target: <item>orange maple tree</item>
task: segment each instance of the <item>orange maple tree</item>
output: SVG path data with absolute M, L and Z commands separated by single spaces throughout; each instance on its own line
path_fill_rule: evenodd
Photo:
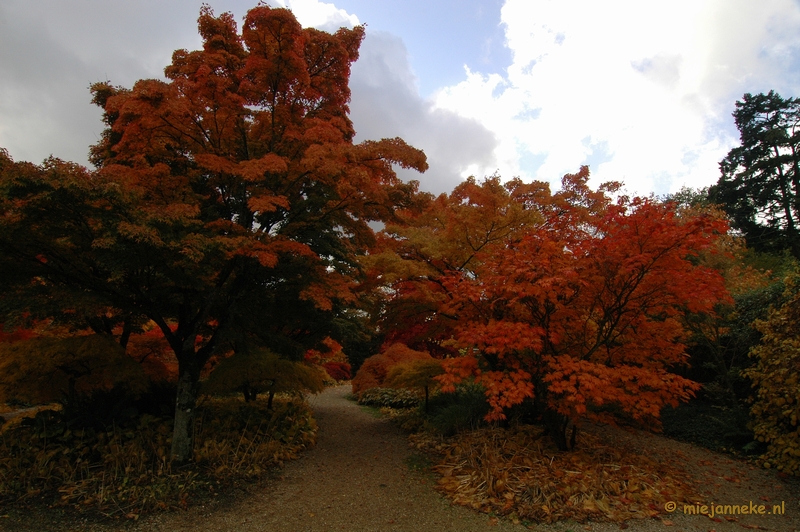
M 290 11 L 261 5 L 248 11 L 240 31 L 230 12 L 216 17 L 208 5 L 201 9 L 198 25 L 203 44 L 199 51 L 177 50 L 165 72 L 167 80 L 139 80 L 130 90 L 102 82 L 92 86 L 94 102 L 103 109 L 106 128 L 90 157 L 98 171 L 90 172 L 56 162 L 49 168 L 23 166 L 1 156 L 3 213 L 0 246 L 20 277 L 35 277 L 40 284 L 78 294 L 88 294 L 122 314 L 141 316 L 155 323 L 178 360 L 178 387 L 171 455 L 177 463 L 192 458 L 194 411 L 201 371 L 214 354 L 232 349 L 263 348 L 297 359 L 331 334 L 332 323 L 354 299 L 353 288 L 360 273 L 355 258 L 374 245 L 373 221 L 392 221 L 395 210 L 414 200 L 417 182 L 404 183 L 395 176 L 392 164 L 424 171 L 427 167 L 424 154 L 397 138 L 353 144 L 355 132 L 348 115 L 350 65 L 357 59 L 365 28 L 341 29 L 333 34 L 301 27 Z
M 382 296 L 377 305 L 375 328 L 385 332 L 384 348 L 398 342 L 441 358 L 457 352 L 445 343 L 452 335 L 453 318 L 442 310 L 451 297 L 442 281 L 450 271 L 472 271 L 476 263 L 525 227 L 541 220 L 539 213 L 527 207 L 523 199 L 535 194 L 541 187 L 540 183 L 526 184 L 516 179 L 504 184 L 497 175 L 479 182 L 471 177 L 460 184 L 449 194 L 443 194 L 435 198 L 421 196 L 416 204 L 399 212 L 397 222 L 389 224 L 379 236 L 380 250 L 362 258 L 362 262 L 370 274 L 368 282 L 364 283 L 376 297 Z
M 504 419 L 510 407 L 526 402 L 549 427 L 556 444 L 564 450 L 574 445 L 577 421 L 584 418 L 610 421 L 617 414 L 644 424 L 657 425 L 661 407 L 689 398 L 698 385 L 671 372 L 673 367 L 686 363 L 684 314 L 713 313 L 715 304 L 729 299 L 720 274 L 698 262 L 698 254 L 713 251 L 714 240 L 728 229 L 719 218 L 678 212 L 675 205 L 650 199 L 620 197 L 616 202 L 609 194 L 620 188 L 613 182 L 594 190 L 588 186 L 589 170 L 585 166 L 576 174 L 564 176 L 561 190 L 552 194 L 546 184 L 511 182 L 500 188 L 493 177 L 480 185 L 470 180 L 463 189 L 492 190 L 493 201 L 474 201 L 471 196 L 440 198 L 440 213 L 431 227 L 422 224 L 394 230 L 400 237 L 393 250 L 397 257 L 382 260 L 387 272 L 394 272 L 394 286 L 437 287 L 424 293 L 421 306 L 430 312 L 421 319 L 426 324 L 446 322 L 449 344 L 459 350 L 444 361 L 445 373 L 438 378 L 446 391 L 467 378 L 484 385 L 491 408 L 489 419 Z M 412 308 L 414 290 L 390 292 L 402 309 Z

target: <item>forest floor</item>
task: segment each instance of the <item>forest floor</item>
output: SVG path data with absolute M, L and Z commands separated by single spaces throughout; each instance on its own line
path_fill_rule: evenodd
M 677 510 L 657 517 L 618 523 L 603 522 L 540 524 L 528 528 L 504 518 L 498 518 L 453 505 L 435 490 L 436 476 L 425 468 L 425 458 L 411 452 L 406 435 L 388 420 L 377 418 L 348 399 L 349 385 L 330 388 L 310 400 L 319 425 L 318 444 L 298 460 L 287 464 L 270 481 L 191 507 L 185 511 L 148 515 L 137 521 L 100 522 L 57 510 L 17 513 L 0 516 L 0 530 L 27 532 L 64 531 L 261 531 L 289 532 L 312 531 L 521 531 L 530 529 L 544 532 L 615 531 L 740 531 L 749 529 L 800 532 L 800 483 L 737 459 L 656 435 L 607 427 L 597 427 L 593 431 L 614 444 L 632 448 L 651 457 L 671 461 L 691 476 L 707 504 L 764 505 L 768 513 L 774 505 L 784 503 L 785 515 L 745 515 L 710 517 L 683 514 L 683 503 L 679 501 Z

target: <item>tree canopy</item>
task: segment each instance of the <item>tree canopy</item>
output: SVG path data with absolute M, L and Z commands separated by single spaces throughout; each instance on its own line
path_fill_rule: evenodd
M 385 315 L 393 318 L 381 323 L 390 339 L 402 334 L 409 322 L 450 350 L 444 356 L 444 374 L 438 377 L 444 391 L 467 379 L 483 385 L 491 408 L 490 419 L 503 419 L 511 407 L 528 401 L 548 424 L 558 446 L 571 448 L 568 429 L 581 419 L 612 420 L 616 412 L 647 425 L 657 425 L 661 407 L 689 398 L 698 385 L 671 372 L 685 362 L 686 314 L 713 313 L 716 304 L 729 300 L 721 275 L 698 260 L 701 253 L 714 251 L 714 241 L 728 229 L 721 218 L 679 210 L 674 203 L 621 196 L 616 202 L 608 193 L 619 188 L 613 182 L 594 190 L 588 186 L 589 170 L 584 166 L 578 173 L 564 176 L 561 190 L 552 194 L 546 184 L 512 181 L 501 187 L 494 177 L 479 183 L 469 180 L 448 197 L 437 198 L 438 216 L 414 217 L 405 228 L 388 227 L 397 243 L 371 264 L 380 265 L 387 296 Z
M 736 102 L 736 109 L 733 114 L 740 135 L 741 145 L 731 150 L 720 164 L 721 175 L 716 185 L 710 188 L 709 196 L 712 201 L 723 206 L 730 217 L 734 228 L 742 232 L 746 238 L 748 246 L 760 251 L 772 251 L 789 250 L 796 258 L 800 258 L 800 218 L 800 118 L 800 100 L 793 98 L 784 99 L 773 90 L 766 94 L 745 94 L 742 100 Z

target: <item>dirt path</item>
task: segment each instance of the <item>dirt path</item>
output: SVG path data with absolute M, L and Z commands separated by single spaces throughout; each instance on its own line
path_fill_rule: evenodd
M 433 490 L 431 477 L 412 471 L 406 463 L 409 452 L 406 437 L 388 421 L 374 417 L 346 398 L 350 386 L 342 386 L 328 389 L 310 401 L 319 425 L 318 444 L 302 458 L 286 465 L 279 480 L 273 483 L 262 493 L 252 495 L 227 508 L 216 508 L 209 512 L 203 508 L 192 508 L 185 513 L 155 516 L 136 526 L 138 530 L 167 531 L 414 531 L 473 531 L 486 530 L 491 519 L 487 516 L 475 514 L 463 508 L 453 507 Z M 522 527 L 506 523 L 501 526 L 493 526 L 493 530 L 526 530 Z

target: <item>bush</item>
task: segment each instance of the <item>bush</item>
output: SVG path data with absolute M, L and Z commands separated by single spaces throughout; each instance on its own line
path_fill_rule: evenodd
M 222 394 L 237 391 L 242 392 L 246 401 L 254 400 L 258 393 L 268 393 L 271 397 L 276 393 L 297 393 L 301 392 L 320 393 L 324 388 L 324 375 L 321 369 L 281 358 L 276 354 L 268 350 L 256 350 L 251 352 L 243 352 L 237 353 L 221 361 L 214 369 L 207 380 L 201 383 L 201 391 L 205 394 Z
M 756 359 L 756 365 L 746 370 L 746 376 L 751 379 L 756 390 L 756 398 L 751 410 L 753 421 L 752 427 L 757 440 L 768 445 L 764 463 L 764 467 L 774 467 L 783 472 L 800 476 L 800 337 L 796 334 L 800 327 L 800 272 L 786 278 L 785 303 L 779 308 L 771 310 L 768 318 L 764 321 L 756 321 L 756 327 L 763 335 L 761 343 L 750 351 L 750 356 Z
M 351 379 L 351 368 L 350 363 L 334 361 L 323 363 L 323 367 L 331 378 L 336 381 L 345 381 Z
M 353 393 L 358 394 L 371 388 L 376 388 L 383 387 L 388 373 L 391 368 L 399 363 L 431 359 L 431 356 L 425 352 L 412 350 L 403 344 L 397 343 L 384 350 L 384 351 L 365 360 L 352 381 L 352 385 Z
M 455 392 L 437 394 L 430 398 L 428 422 L 438 432 L 446 436 L 450 436 L 462 431 L 477 428 L 485 424 L 485 418 L 490 409 L 483 386 L 472 383 L 464 383 L 457 386 Z
M 369 406 L 395 408 L 395 409 L 414 408 L 419 406 L 421 399 L 419 395 L 411 390 L 403 389 L 379 388 L 371 388 L 358 395 L 358 404 Z
M 66 338 L 43 337 L 12 343 L 0 344 L 0 402 L 22 401 L 27 403 L 38 404 L 59 401 L 75 402 L 98 391 L 127 388 L 130 394 L 135 396 L 146 391 L 148 380 L 141 366 L 125 354 L 121 347 L 111 337 L 93 334 Z
M 424 394 L 424 408 L 427 413 L 429 406 L 429 396 L 431 391 L 436 391 L 439 385 L 435 378 L 444 372 L 441 361 L 430 357 L 426 359 L 420 359 L 397 363 L 389 369 L 385 382 L 386 386 L 393 388 L 420 389 Z

